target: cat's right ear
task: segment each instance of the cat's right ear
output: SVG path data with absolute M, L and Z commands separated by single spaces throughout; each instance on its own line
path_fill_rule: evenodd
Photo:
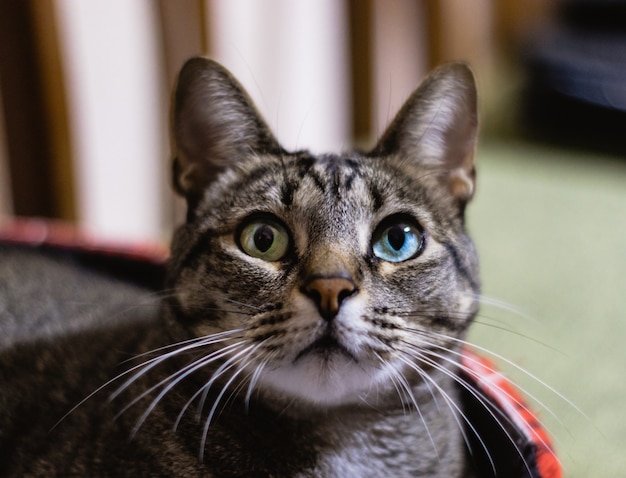
M 206 58 L 196 57 L 187 61 L 180 72 L 174 96 L 173 115 L 173 147 L 174 153 L 173 176 L 174 187 L 178 193 L 186 197 L 189 205 L 193 207 L 206 189 L 220 171 L 235 165 L 238 158 L 251 153 L 266 154 L 282 152 L 282 149 L 257 111 L 244 89 L 226 69 L 216 62 Z

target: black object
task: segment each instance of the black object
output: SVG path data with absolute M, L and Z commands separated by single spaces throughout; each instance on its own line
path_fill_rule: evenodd
M 522 101 L 523 122 L 526 130 L 541 139 L 577 147 L 582 146 L 605 152 L 626 154 L 626 0 L 571 0 L 563 1 L 554 22 L 550 25 L 534 34 L 525 45 L 522 55 L 528 78 Z

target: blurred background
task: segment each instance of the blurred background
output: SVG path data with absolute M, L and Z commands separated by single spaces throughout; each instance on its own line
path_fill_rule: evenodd
M 469 211 L 468 224 L 479 248 L 483 270 L 484 305 L 470 338 L 475 344 L 507 357 L 531 373 L 527 374 L 499 359 L 500 366 L 523 388 L 554 437 L 568 477 L 623 477 L 626 442 L 626 347 L 622 346 L 626 330 L 626 115 L 626 2 L 617 0 L 193 0 L 0 0 L 0 218 L 39 217 L 68 221 L 95 237 L 116 241 L 167 241 L 182 207 L 169 188 L 169 102 L 177 71 L 188 57 L 200 54 L 218 59 L 239 78 L 284 146 L 322 151 L 371 146 L 402 103 L 430 69 L 449 60 L 469 61 L 477 76 L 481 99 L 482 139 L 478 154 L 478 194 Z
M 479 78 L 484 103 L 517 87 L 508 83 L 497 89 L 492 86 L 499 59 L 517 55 L 530 30 L 550 18 L 551 4 L 541 0 L 523 2 L 508 1 L 332 0 L 27 0 L 18 2 L 1 0 L 0 41 L 2 112 L 0 160 L 2 165 L 0 210 L 6 214 L 59 218 L 78 222 L 84 229 L 105 237 L 125 239 L 162 239 L 172 228 L 167 165 L 169 158 L 168 118 L 169 98 L 177 72 L 186 58 L 203 53 L 223 63 L 241 80 L 286 148 L 305 147 L 320 151 L 371 144 L 413 89 L 433 66 L 459 58 L 471 63 Z

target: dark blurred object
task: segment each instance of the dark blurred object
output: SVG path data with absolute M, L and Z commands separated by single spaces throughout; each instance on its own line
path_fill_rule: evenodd
M 577 147 L 586 147 L 605 152 L 626 154 L 626 0 L 564 0 L 558 10 L 554 22 L 534 34 L 525 45 L 523 57 L 528 76 L 528 82 L 524 93 L 522 106 L 524 126 L 536 138 Z

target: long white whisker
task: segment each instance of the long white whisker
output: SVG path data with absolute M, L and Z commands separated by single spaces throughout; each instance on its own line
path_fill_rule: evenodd
M 486 454 L 495 473 L 495 465 L 493 461 L 489 450 L 480 435 L 466 415 L 456 403 L 442 388 L 432 377 L 415 364 L 409 360 L 405 360 L 404 363 L 406 364 L 420 375 L 426 382 L 431 383 L 444 399 L 445 403 L 452 412 L 455 421 L 462 435 L 463 439 L 471 453 L 473 454 L 469 439 L 463 426 L 460 422 L 455 411 L 460 415 L 463 420 L 468 425 L 479 441 Z M 413 357 L 409 355 L 409 357 L 421 359 L 418 357 Z
M 196 416 L 197 420 L 201 419 L 201 414 L 205 404 L 207 396 L 212 385 L 215 381 L 218 378 L 226 371 L 236 365 L 236 363 L 240 356 L 249 352 L 251 348 L 255 349 L 256 347 L 254 345 L 250 345 L 238 352 L 221 365 L 215 372 L 210 380 L 200 388 L 203 390 L 201 400 L 200 400 Z
M 98 393 L 125 375 L 132 373 L 136 369 L 142 366 L 144 364 L 140 364 L 124 372 L 109 380 L 105 383 L 96 389 L 84 398 L 74 406 L 57 421 L 49 431 L 52 431 L 64 420 L 72 413 L 86 402 L 93 397 Z
M 228 302 L 245 307 L 249 308 L 256 311 L 263 311 L 263 308 L 244 303 L 230 298 L 229 298 L 224 299 Z
M 58 425 L 77 409 L 98 393 L 111 385 L 125 376 L 130 374 L 139 369 L 157 361 L 161 362 L 177 354 L 176 351 L 165 356 L 156 357 L 147 361 L 136 365 L 121 373 L 109 380 L 89 394 L 74 406 L 55 423 L 51 429 L 52 432 Z M 207 339 L 203 337 L 201 338 L 195 338 L 190 340 L 169 345 L 143 354 L 138 355 L 133 359 L 152 353 L 169 348 L 175 347 L 181 344 L 196 342 Z M 141 375 L 136 375 L 123 384 L 120 388 L 117 394 L 109 396 L 109 400 L 114 398 L 138 378 Z M 238 332 L 234 330 L 222 333 L 225 335 Z M 132 359 L 121 362 L 125 363 Z M 240 332 L 242 329 L 238 329 Z M 151 368 L 157 364 L 154 364 Z
M 243 372 L 247 366 L 253 359 L 252 359 L 242 364 L 222 388 L 222 389 L 214 401 L 214 403 L 205 421 L 201 443 L 199 459 L 202 463 L 203 460 L 207 437 L 210 425 L 212 423 L 213 417 L 222 398 L 228 388 L 239 374 Z M 253 346 L 250 346 L 246 349 L 238 354 L 246 353 L 249 355 L 253 355 L 258 348 L 263 345 L 263 341 Z
M 477 379 L 479 378 L 472 370 L 460 363 L 442 354 L 435 353 L 431 350 L 425 350 L 421 351 L 417 350 L 415 351 L 421 355 L 421 360 L 428 360 L 434 367 L 436 365 L 438 369 L 443 370 L 445 369 L 435 361 L 426 357 L 426 353 L 458 367 L 469 375 Z M 505 396 L 518 407 L 528 413 L 534 416 L 531 410 L 525 404 L 502 388 L 496 386 L 497 390 Z M 541 436 L 534 436 L 547 450 L 552 448 Z M 515 428 L 519 428 L 515 422 L 505 414 L 502 414 L 502 418 Z M 521 420 L 524 420 L 517 410 L 509 410 L 509 413 L 514 414 Z M 458 352 L 439 347 L 448 352 L 455 353 L 461 358 L 462 354 Z M 539 420 L 535 418 L 541 425 L 544 428 L 552 435 L 551 431 Z M 511 384 L 513 384 L 507 378 L 500 374 L 498 375 Z M 465 383 L 461 380 L 456 380 L 458 384 Z M 481 399 L 481 404 L 486 405 Z M 489 386 L 495 386 L 491 382 Z M 492 413 L 491 415 L 497 420 L 495 416 Z
M 439 450 L 435 443 L 430 431 L 429 427 L 422 413 L 420 408 L 417 404 L 412 393 L 411 392 L 411 396 L 416 409 L 425 427 L 429 440 L 431 443 L 436 454 L 440 458 Z M 418 373 L 422 378 L 426 373 L 418 367 L 403 356 L 401 355 L 397 357 L 404 363 Z M 432 397 L 432 390 L 429 385 L 429 392 Z M 402 379 L 406 382 L 406 380 L 401 374 Z M 410 388 L 407 382 L 406 387 Z
M 429 335 L 436 335 L 442 338 L 458 342 L 466 346 L 477 348 L 489 353 L 490 351 L 464 340 L 462 340 L 447 335 L 407 328 L 405 330 L 416 333 L 424 340 L 424 345 L 430 347 L 439 349 L 459 357 L 465 357 L 464 353 L 450 349 L 432 342 L 425 340 Z M 524 387 L 515 383 L 505 375 L 500 374 L 501 378 L 512 386 L 518 389 L 525 395 L 534 401 L 546 411 L 571 435 L 569 430 L 555 412 L 534 394 Z M 517 405 L 534 416 L 534 414 L 527 406 L 505 391 L 499 388 L 500 392 L 504 394 Z M 544 382 L 535 377 L 524 369 L 516 365 L 516 368 L 533 378 L 540 384 L 551 390 Z M 463 367 L 461 363 L 460 363 L 442 355 L 437 355 L 442 359 L 450 361 Z M 544 423 L 538 420 L 545 429 L 549 431 L 551 435 L 555 436 Z M 468 374 L 473 375 L 473 371 L 464 368 Z M 492 352 L 492 355 L 496 356 L 498 355 Z M 503 358 L 504 361 L 510 362 Z
M 114 316 L 119 317 L 127 313 L 143 307 L 158 307 L 160 301 L 167 298 L 175 296 L 176 289 L 162 289 L 164 290 L 143 293 L 136 296 L 132 303 L 124 304 L 119 304 L 123 306 L 114 312 Z M 65 302 L 68 303 L 82 303 L 74 301 L 72 302 Z
M 525 312 L 512 304 L 506 302 L 498 299 L 481 294 L 465 293 L 464 295 L 471 297 L 477 300 L 483 304 L 492 306 L 511 313 L 530 321 L 537 322 L 537 319 L 529 315 Z
M 407 389 L 399 380 L 399 375 L 401 375 L 399 371 L 394 369 L 391 369 L 389 377 L 397 393 L 403 408 L 403 413 L 407 415 L 406 402 L 412 401 L 414 405 L 417 409 L 417 405 L 415 399 L 410 389 L 411 388 Z M 386 363 L 382 357 L 376 352 L 374 352 L 375 356 L 380 360 L 383 365 Z
M 134 436 L 161 399 L 179 383 L 196 371 L 218 360 L 232 352 L 232 349 L 236 349 L 242 347 L 242 343 L 238 342 L 230 345 L 206 355 L 182 368 L 150 388 L 135 398 L 120 411 L 117 416 L 121 415 L 132 406 L 157 389 L 169 382 L 153 400 L 141 416 L 136 422 L 131 433 L 131 438 Z
M 224 337 L 216 339 L 211 338 L 207 339 L 203 337 L 203 339 L 197 341 L 192 339 L 188 344 L 184 346 L 167 353 L 148 360 L 139 365 L 132 368 L 131 370 L 141 369 L 128 379 L 111 394 L 109 399 L 110 401 L 114 399 L 133 383 L 149 371 L 165 361 L 186 351 L 223 342 L 232 338 L 228 337 Z M 167 346 L 166 347 L 171 348 L 171 346 Z
M 523 387 L 515 383 L 503 374 L 493 371 L 496 374 L 509 384 L 520 390 L 523 394 L 529 397 L 542 407 L 560 424 L 567 430 L 566 426 L 552 410 L 538 398 Z M 430 350 L 423 352 L 428 354 L 457 365 L 469 375 L 477 379 L 480 379 L 473 370 L 454 360 L 442 354 L 437 354 Z M 513 402 L 516 406 L 534 416 L 536 415 L 529 409 L 527 405 L 500 387 L 496 387 L 499 393 L 501 393 L 508 399 Z M 461 352 L 449 349 L 433 343 L 427 345 L 439 349 L 454 355 L 460 358 L 464 358 L 480 366 L 480 363 L 474 359 L 466 356 Z M 536 419 L 552 436 L 556 435 L 542 422 L 537 417 Z M 495 386 L 491 382 L 489 386 Z M 548 446 L 545 442 L 544 445 Z
M 474 320 L 473 323 L 479 325 L 507 333 L 524 339 L 530 342 L 540 345 L 545 348 L 551 351 L 564 356 L 566 355 L 563 352 L 547 343 L 543 341 L 529 335 L 510 329 L 510 328 L 478 320 Z M 481 314 L 480 317 L 486 317 Z
M 249 399 L 247 395 L 250 391 L 250 381 L 255 372 L 258 368 L 258 363 L 254 370 L 255 371 L 248 372 L 239 382 L 237 386 L 233 388 L 231 393 L 224 403 L 226 404 L 234 399 L 234 397 L 239 397 L 245 388 L 247 389 L 246 396 L 244 396 L 244 405 L 247 414 L 249 411 Z M 246 368 L 256 359 L 252 359 L 245 362 L 241 367 Z
M 225 331 L 213 334 L 207 336 L 195 337 L 183 341 L 177 342 L 153 349 L 144 353 L 138 354 L 131 358 L 124 361 L 123 363 L 138 359 L 138 358 L 150 355 L 153 355 L 166 350 L 179 347 L 182 345 L 186 345 L 194 343 L 203 342 L 197 345 L 198 347 L 215 343 L 218 343 L 224 340 L 212 342 L 214 340 L 240 333 L 244 331 L 244 329 L 233 329 L 231 330 Z M 179 351 L 184 353 L 187 349 Z M 143 365 L 149 363 L 149 361 L 142 364 Z M 160 357 L 156 357 L 157 360 Z
M 195 392 L 182 408 L 178 415 L 173 427 L 174 431 L 177 429 L 186 411 L 196 398 L 201 394 L 205 395 L 206 393 L 217 379 L 229 370 L 236 365 L 237 361 L 241 355 L 248 352 L 254 346 L 248 345 L 224 362 L 220 366 L 212 375 L 208 382 L 205 383 L 200 389 Z M 203 403 L 198 408 L 197 420 L 199 420 L 203 405 Z
M 453 341 L 463 345 L 468 345 L 502 361 L 534 380 L 561 399 L 586 419 L 590 421 L 590 419 L 579 407 L 557 390 L 527 370 L 501 355 L 486 348 L 478 345 L 470 343 L 464 340 L 438 333 L 432 331 L 432 334 L 444 339 Z
M 246 412 L 249 412 L 249 406 L 253 391 L 257 384 L 263 371 L 269 360 L 265 360 L 259 364 L 256 368 L 249 381 L 248 388 L 245 398 L 245 406 Z
M 470 451 L 472 450 L 469 440 L 462 425 L 456 416 L 454 409 L 459 414 L 470 428 L 479 441 L 488 458 L 493 471 L 496 472 L 495 466 L 489 450 L 479 433 L 473 424 L 461 409 L 455 402 L 441 387 L 433 378 L 409 360 L 405 360 L 404 362 L 426 380 L 432 383 L 444 398 L 448 406 L 453 413 L 456 422 L 462 434 L 464 441 Z M 419 351 L 415 350 L 416 355 L 409 355 L 409 357 L 419 360 L 430 365 L 445 374 L 451 377 L 458 383 L 465 388 L 483 405 L 485 404 L 481 397 L 472 390 L 462 381 L 457 377 L 435 362 L 429 360 L 425 357 Z M 518 448 L 515 442 L 506 429 L 502 426 L 497 418 L 493 414 L 489 408 L 485 406 L 487 410 L 501 427 L 525 463 L 525 461 L 522 454 Z

